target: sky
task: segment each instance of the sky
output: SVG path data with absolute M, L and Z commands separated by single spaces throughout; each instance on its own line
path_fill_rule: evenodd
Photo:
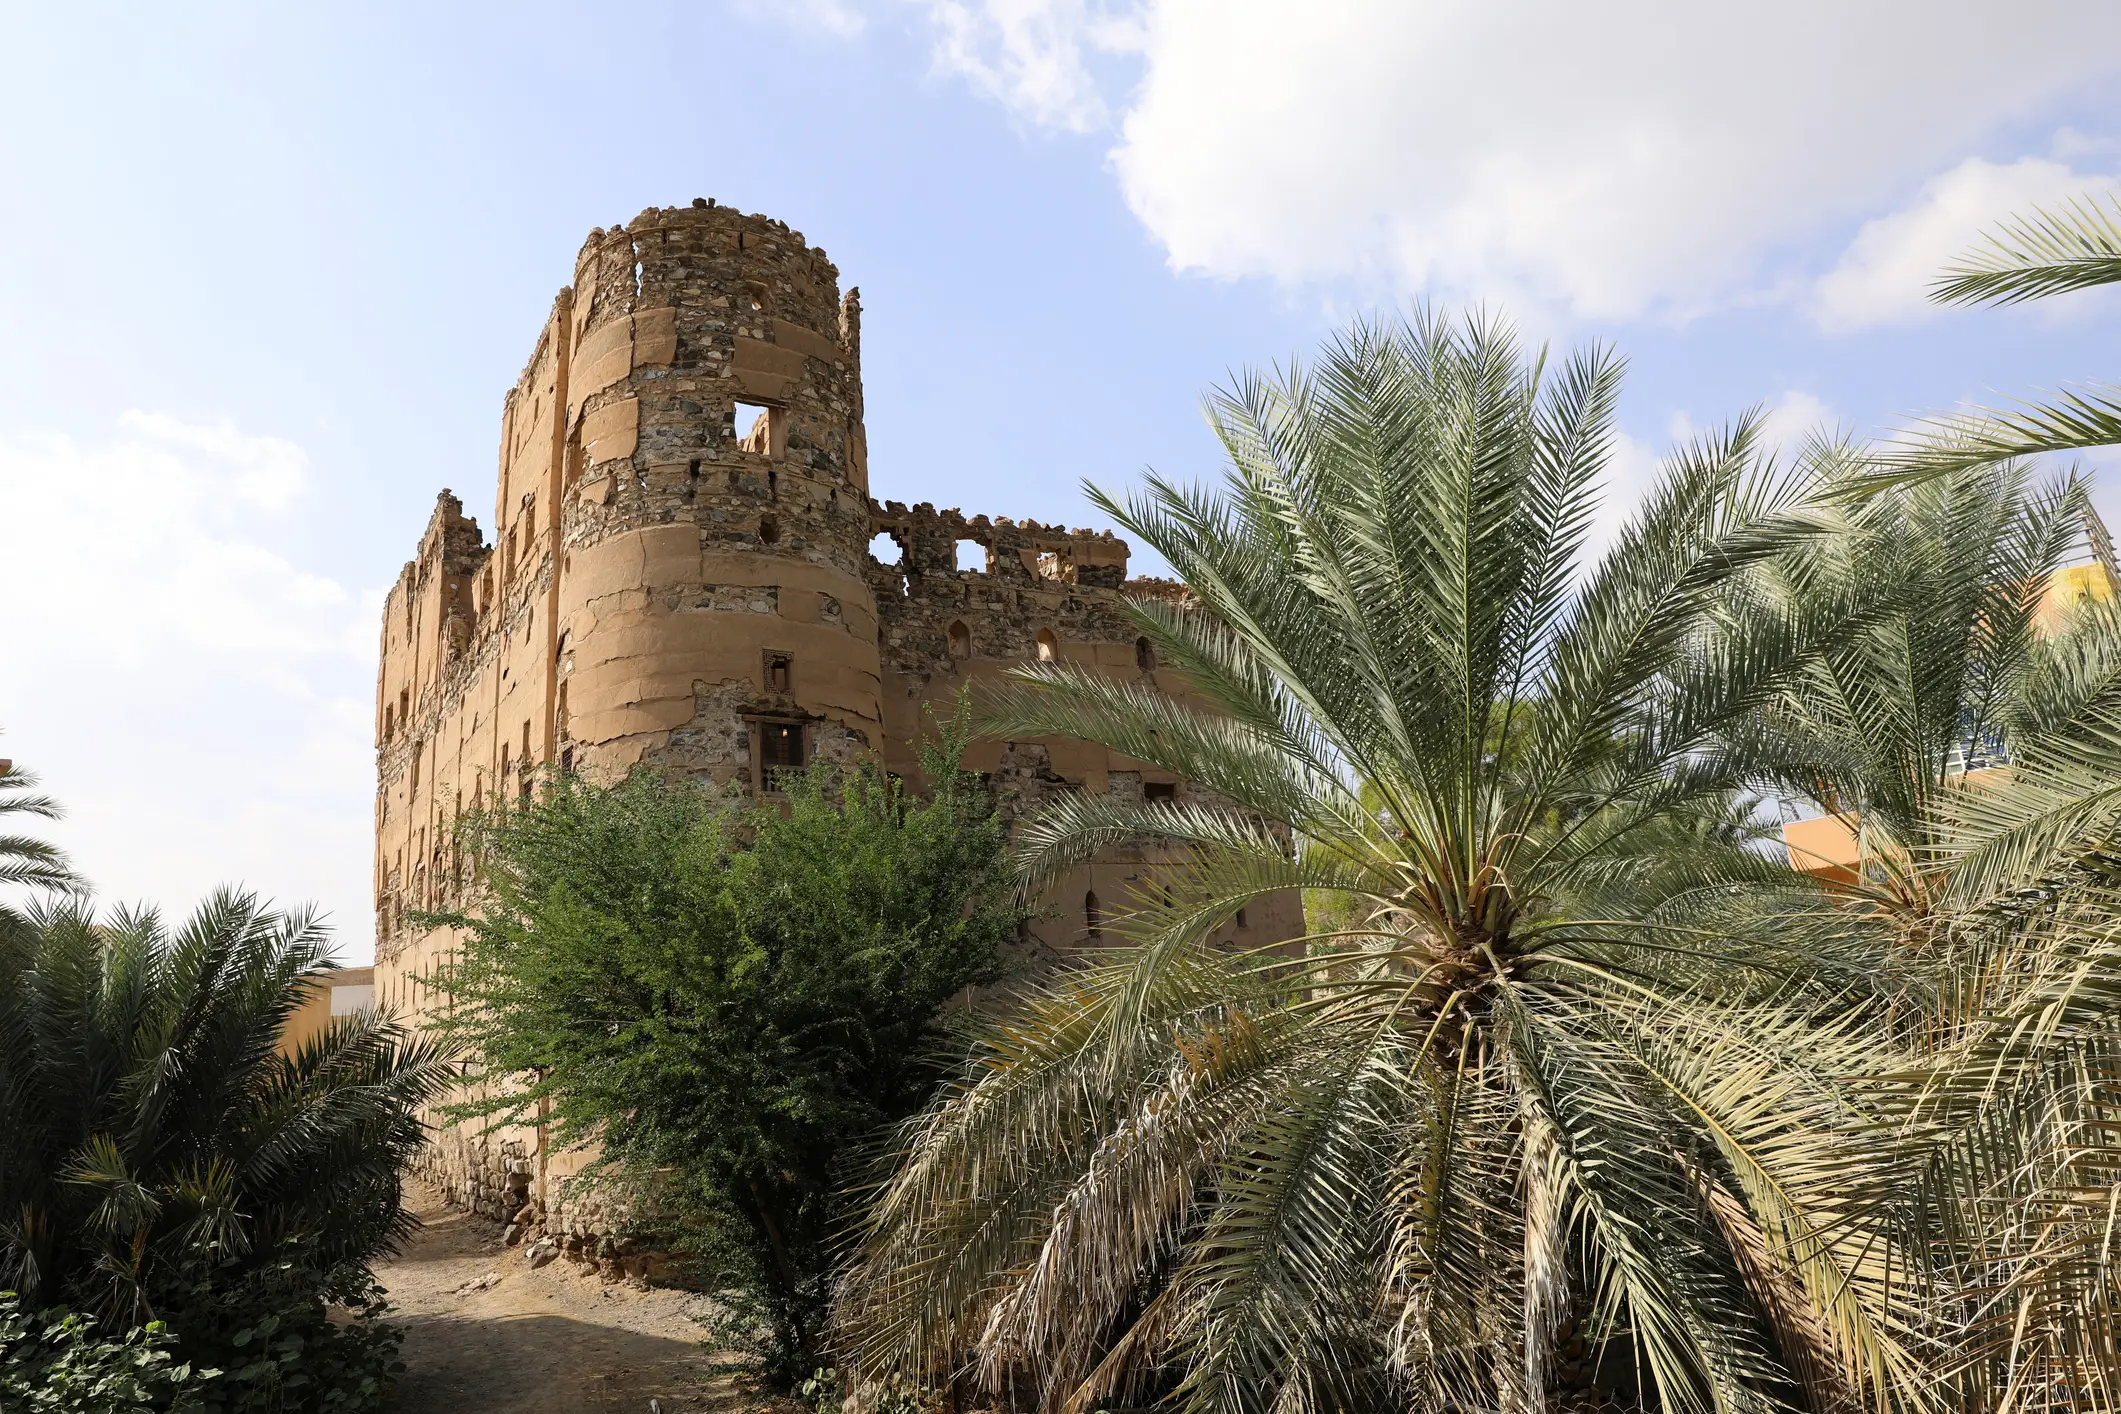
M 587 230 L 700 196 L 781 218 L 825 248 L 862 296 L 871 481 L 878 497 L 1086 525 L 1080 484 L 1217 473 L 1200 397 L 1244 370 L 1300 357 L 1352 320 L 1429 304 L 1505 311 L 1534 342 L 1611 342 L 1630 363 L 1608 513 L 1623 515 L 1673 441 L 1761 406 L 1780 437 L 1822 426 L 1880 435 L 1914 415 L 2112 375 L 2115 305 L 2096 293 L 2011 312 L 1939 310 L 1923 298 L 1933 273 L 2010 212 L 2110 188 L 2121 167 L 2121 5 L 1927 1 L 1690 5 L 1529 0 L 698 0 L 682 4 L 40 5 L 0 0 L 11 70 L 0 101 L 0 752 L 37 771 L 68 814 L 47 828 L 110 903 L 156 902 L 174 916 L 222 882 L 326 910 L 346 961 L 368 960 L 374 673 L 380 603 L 445 485 L 489 518 L 501 405 Z

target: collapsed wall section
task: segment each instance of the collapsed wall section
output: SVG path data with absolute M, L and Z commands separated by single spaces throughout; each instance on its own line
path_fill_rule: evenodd
M 1159 664 L 1149 640 L 1125 610 L 1129 596 L 1184 597 L 1182 586 L 1127 578 L 1128 545 L 1109 533 L 891 503 L 873 505 L 869 583 L 878 606 L 887 768 L 917 781 L 921 744 L 954 710 L 960 696 L 1028 662 L 1053 661 L 1136 681 L 1181 701 L 1199 702 L 1183 679 Z M 1059 738 L 974 742 L 964 763 L 992 781 L 1003 818 L 1011 827 L 1066 792 L 1182 799 L 1195 789 L 1174 775 L 1092 743 Z M 1024 968 L 1039 968 L 1101 936 L 1113 919 L 1132 908 L 1165 856 L 1152 849 L 1126 847 L 1073 871 L 1048 891 L 1012 962 Z M 1293 897 L 1251 909 L 1221 939 L 1235 946 L 1300 934 L 1301 907 Z

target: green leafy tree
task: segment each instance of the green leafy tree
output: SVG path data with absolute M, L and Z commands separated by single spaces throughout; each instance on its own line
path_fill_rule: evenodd
M 1588 571 L 1576 566 L 1610 454 L 1618 362 L 1594 349 L 1547 371 L 1496 324 L 1420 317 L 1410 326 L 1358 327 L 1307 367 L 1247 381 L 1212 408 L 1231 465 L 1219 495 L 1153 479 L 1135 500 L 1093 499 L 1183 576 L 1199 607 L 1137 601 L 1135 622 L 1212 710 L 1199 712 L 1141 685 L 1060 663 L 1026 666 L 993 705 L 990 731 L 1081 737 L 1203 786 L 1190 800 L 1072 796 L 1020 831 L 1021 860 L 1035 882 L 1117 843 L 1151 840 L 1189 853 L 1124 921 L 1129 944 L 1089 960 L 990 1029 L 971 1064 L 910 1128 L 841 1291 L 842 1365 L 871 1380 L 971 1375 L 1075 1412 L 1165 1384 L 1189 1411 L 1536 1409 L 1598 1393 L 1673 1410 L 1775 1410 L 1794 1400 L 1922 1406 L 1931 1350 L 1897 1304 L 1910 1247 L 1881 1211 L 1904 1172 L 1838 1077 L 1894 1064 L 1870 1022 L 1876 954 L 1862 931 L 1722 925 L 1766 891 L 1813 897 L 1774 860 L 1747 848 L 1739 765 L 1721 745 L 1847 625 L 1841 604 L 1767 594 L 1753 572 L 1839 519 L 1809 498 L 1846 471 L 1830 447 L 1778 473 L 1751 419 L 1676 453 L 1630 526 Z M 1248 901 L 1304 888 L 1335 929 L 1294 946 L 1232 955 L 1210 939 Z
M 328 959 L 326 935 L 310 913 L 274 914 L 249 895 L 219 891 L 174 933 L 151 910 L 96 916 L 76 900 L 0 922 L 0 1279 L 34 1308 L 64 1304 L 115 1334 L 159 1318 L 173 1332 L 182 1359 L 227 1368 L 229 1344 L 267 1316 L 311 1345 L 311 1375 L 341 1342 L 374 1344 L 386 1369 L 389 1351 L 364 1328 L 343 1334 L 326 1319 L 326 1304 L 373 1301 L 367 1263 L 406 1231 L 398 1176 L 423 1138 L 417 1108 L 441 1094 L 453 1071 L 440 1051 L 368 1013 L 339 1019 L 291 1056 L 280 1053 L 281 1030 Z M 337 1407 L 307 1381 L 254 1380 L 239 1396 L 218 1386 L 205 1397 L 245 1410 L 371 1408 L 379 1398 Z
M 596 1143 L 604 1162 L 639 1191 L 653 1174 L 665 1177 L 644 1195 L 732 1288 L 731 1297 L 758 1331 L 767 1375 L 787 1385 L 816 1369 L 846 1189 L 890 1125 L 918 1109 L 936 1084 L 944 1005 L 967 987 L 996 979 L 999 951 L 1023 920 L 1001 858 L 1005 840 L 987 791 L 949 746 L 928 756 L 929 793 L 915 798 L 880 770 L 816 768 L 781 778 L 784 800 L 751 807 L 699 784 L 670 782 L 644 770 L 609 788 L 561 775 L 531 803 L 470 822 L 490 903 L 449 921 L 466 931 L 454 962 L 434 980 L 453 1003 L 439 1025 L 474 1051 L 490 1074 L 525 1078 L 467 1106 L 494 1119 L 526 1118 L 548 1103 L 556 1144 Z
M 1905 1248 L 1923 1259 L 1909 1274 L 1907 1316 L 1931 1332 L 1936 1390 L 1977 1411 L 2020 1400 L 2066 1408 L 2121 1376 L 2115 1288 L 2104 1267 L 2121 1156 L 2107 1138 L 2121 1126 L 2121 1011 L 2116 1011 L 2114 825 L 2121 812 L 2121 626 L 2111 602 L 2092 599 L 2065 610 L 2049 597 L 2055 573 L 2090 524 L 2087 481 L 2076 472 L 2037 479 L 2025 461 L 1957 469 L 1889 486 L 1851 509 L 1842 528 L 1774 564 L 1770 592 L 1862 605 L 1860 616 L 1732 743 L 1766 785 L 1839 814 L 1857 837 L 1856 869 L 1833 883 L 1813 924 L 1876 929 L 1891 942 L 1881 973 L 1896 1000 L 1878 1022 L 1907 1048 L 1899 1068 L 1852 1079 L 1853 1091 L 1910 1160 Z M 1766 926 L 1810 926 L 1769 911 Z

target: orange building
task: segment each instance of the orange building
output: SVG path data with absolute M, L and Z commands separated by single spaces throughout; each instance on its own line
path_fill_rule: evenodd
M 324 1031 L 334 1019 L 372 1008 L 375 1000 L 374 968 L 341 968 L 317 974 L 308 985 L 302 1004 L 282 1028 L 280 1050 L 290 1056 L 305 1042 Z

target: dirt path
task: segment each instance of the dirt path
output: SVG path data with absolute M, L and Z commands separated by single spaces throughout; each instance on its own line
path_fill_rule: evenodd
M 702 1299 L 687 1293 L 604 1283 L 561 1259 L 532 1271 L 522 1248 L 503 1247 L 498 1225 L 446 1206 L 433 1190 L 409 1184 L 406 1199 L 425 1226 L 403 1254 L 377 1268 L 406 1336 L 401 1354 L 406 1364 L 394 1405 L 400 1414 L 586 1414 L 613 1411 L 647 1414 L 654 1399 L 665 1414 L 709 1410 L 733 1414 L 745 1404 L 728 1376 L 713 1377 L 713 1359 L 699 1346 L 700 1328 L 692 1318 Z

